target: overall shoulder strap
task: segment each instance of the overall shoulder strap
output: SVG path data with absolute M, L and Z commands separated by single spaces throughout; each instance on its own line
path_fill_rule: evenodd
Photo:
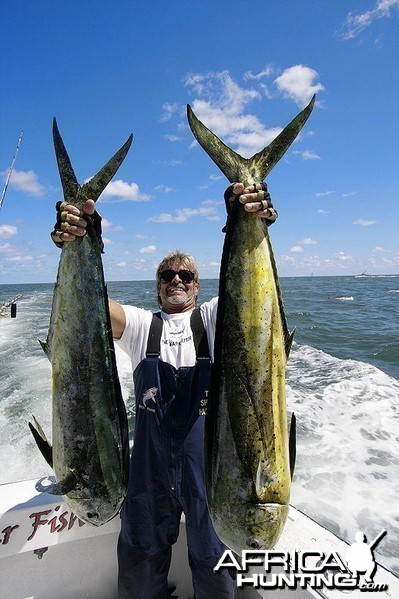
M 190 323 L 193 334 L 196 353 L 197 359 L 202 358 L 209 358 L 210 356 L 208 341 L 207 336 L 203 322 L 201 316 L 199 308 L 195 308 L 191 316 Z
M 160 343 L 162 332 L 163 323 L 160 312 L 158 312 L 153 314 L 148 337 L 146 353 L 146 357 L 159 357 L 160 353 Z

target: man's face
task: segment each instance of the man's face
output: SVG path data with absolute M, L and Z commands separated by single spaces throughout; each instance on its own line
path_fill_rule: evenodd
M 158 284 L 158 292 L 161 299 L 162 307 L 163 311 L 167 313 L 179 313 L 194 309 L 199 289 L 199 284 L 193 281 L 191 282 L 183 282 L 178 274 L 175 274 L 172 280 L 166 283 L 162 282 L 162 279 Z M 187 268 L 177 262 L 171 265 L 165 266 L 164 270 L 172 270 L 176 271 L 183 270 L 187 270 Z

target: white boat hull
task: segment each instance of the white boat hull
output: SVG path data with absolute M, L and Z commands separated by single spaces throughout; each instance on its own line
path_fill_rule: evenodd
M 70 511 L 61 498 L 36 491 L 35 480 L 8 484 L 0 486 L 0 563 L 1 599 L 117 599 L 117 568 L 116 547 L 120 524 L 119 517 L 98 528 L 79 521 Z M 286 528 L 275 550 L 286 552 L 293 551 L 336 552 L 344 556 L 347 548 L 347 544 L 291 506 Z M 169 579 L 170 585 L 177 587 L 173 595 L 181 599 L 193 598 L 190 572 L 187 557 L 184 519 L 181 524 L 181 533 L 174 549 Z M 253 588 L 237 590 L 237 599 L 247 599 L 260 596 L 266 599 L 277 595 L 279 599 L 308 599 L 315 597 L 334 599 L 348 597 L 348 592 L 323 588 L 320 592 L 312 589 L 259 590 L 259 596 Z M 379 599 L 391 599 L 399 597 L 399 579 L 379 565 L 373 583 L 388 585 L 388 591 L 380 591 L 374 594 Z M 356 589 L 350 593 L 351 599 L 364 598 L 364 592 Z

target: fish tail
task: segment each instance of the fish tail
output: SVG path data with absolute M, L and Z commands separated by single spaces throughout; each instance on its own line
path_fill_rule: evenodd
M 309 103 L 283 130 L 270 144 L 261 151 L 248 159 L 244 158 L 227 146 L 209 129 L 197 118 L 189 105 L 187 105 L 187 116 L 191 130 L 199 143 L 224 174 L 230 182 L 239 181 L 247 185 L 256 181 L 263 181 L 281 158 L 295 139 L 306 122 L 313 108 L 315 101 L 315 94 Z
M 133 137 L 132 133 L 125 143 L 103 167 L 93 178 L 81 187 L 78 183 L 72 167 L 70 159 L 59 131 L 56 119 L 54 117 L 53 124 L 53 135 L 56 157 L 63 189 L 65 201 L 74 203 L 79 193 L 85 199 L 93 199 L 95 202 L 116 173 L 126 156 L 132 142 Z

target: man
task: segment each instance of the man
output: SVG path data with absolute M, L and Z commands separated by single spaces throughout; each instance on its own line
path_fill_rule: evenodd
M 203 472 L 203 430 L 212 358 L 217 305 L 217 297 L 196 309 L 199 288 L 198 273 L 194 258 L 177 250 L 163 259 L 157 269 L 156 282 L 160 312 L 153 315 L 150 311 L 109 301 L 113 337 L 130 356 L 132 362 L 136 401 L 136 421 L 128 492 L 121 513 L 121 531 L 118 544 L 119 578 L 119 599 L 163 599 L 168 596 L 167 579 L 173 545 L 177 539 L 182 511 L 185 515 L 189 559 L 196 599 L 234 599 L 235 582 L 227 569 L 212 570 L 226 548 L 214 532 L 207 510 Z M 270 224 L 277 218 L 265 184 L 252 185 L 246 188 L 240 183 L 234 183 L 225 192 L 227 209 L 237 196 L 247 212 L 256 212 Z M 53 237 L 57 245 L 85 235 L 86 221 L 75 207 L 61 204 Z M 94 202 L 88 200 L 83 208 L 86 214 L 95 214 Z

